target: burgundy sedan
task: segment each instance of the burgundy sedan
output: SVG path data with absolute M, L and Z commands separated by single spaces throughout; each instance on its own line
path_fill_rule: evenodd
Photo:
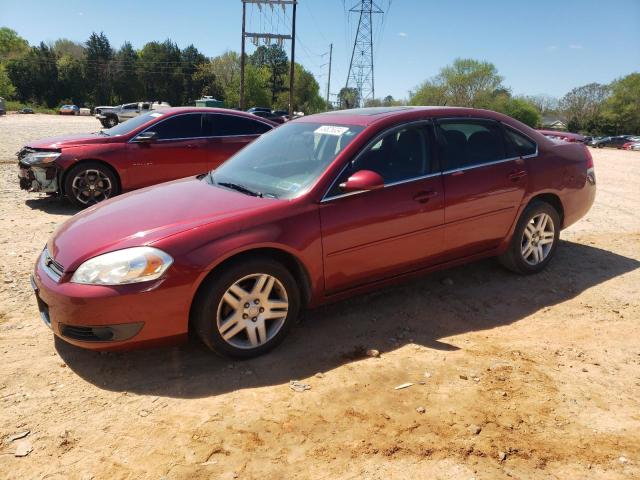
M 584 216 L 594 201 L 596 183 L 592 159 L 584 144 L 556 143 L 510 117 L 484 110 L 432 107 L 373 108 L 320 114 L 294 120 L 266 134 L 210 173 L 132 192 L 87 209 L 64 223 L 48 242 L 36 263 L 33 284 L 42 318 L 55 334 L 73 344 L 91 349 L 110 350 L 177 341 L 193 330 L 211 349 L 230 356 L 248 357 L 263 353 L 282 340 L 301 310 L 386 285 L 410 276 L 496 255 L 507 268 L 524 275 L 539 272 L 552 260 L 561 230 Z
M 30 191 L 64 195 L 78 207 L 87 207 L 123 192 L 167 181 L 203 173 L 216 167 L 260 135 L 275 127 L 276 123 L 242 112 L 224 109 L 182 107 L 155 110 L 131 119 L 112 128 L 93 133 L 42 139 L 28 144 L 18 152 L 19 179 L 21 188 Z

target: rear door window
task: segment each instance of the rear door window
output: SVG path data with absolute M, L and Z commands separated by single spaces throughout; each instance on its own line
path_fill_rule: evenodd
M 205 114 L 204 127 L 205 136 L 232 136 L 255 135 L 259 135 L 267 131 L 271 130 L 272 127 L 263 122 L 246 118 L 236 115 L 214 114 Z
M 171 117 L 149 128 L 149 131 L 153 131 L 157 133 L 160 140 L 171 140 L 203 137 L 201 115 L 200 113 L 194 113 L 192 114 L 184 114 Z
M 453 169 L 462 168 L 494 162 L 508 158 L 503 133 L 498 123 L 490 120 L 472 119 L 447 119 L 438 121 L 439 155 L 444 164 L 444 169 Z

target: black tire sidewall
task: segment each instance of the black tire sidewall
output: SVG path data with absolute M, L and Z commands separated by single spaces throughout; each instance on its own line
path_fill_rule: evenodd
M 79 201 L 73 194 L 72 183 L 77 174 L 85 170 L 98 170 L 108 177 L 112 184 L 112 194 L 108 197 L 111 198 L 119 194 L 119 187 L 118 180 L 111 170 L 96 162 L 83 162 L 83 163 L 76 165 L 69 170 L 64 177 L 64 193 L 68 200 L 74 205 L 80 208 L 87 208 L 94 204 L 86 204 Z
M 195 300 L 192 312 L 192 326 L 202 341 L 213 351 L 222 355 L 237 358 L 250 358 L 263 354 L 277 346 L 286 336 L 298 316 L 300 308 L 300 291 L 294 278 L 287 268 L 277 261 L 266 258 L 251 258 L 226 266 L 219 272 L 214 272 L 201 286 Z M 259 273 L 264 273 L 276 277 L 282 284 L 286 291 L 289 304 L 287 316 L 283 325 L 278 333 L 266 343 L 254 349 L 242 349 L 232 346 L 223 339 L 218 330 L 216 318 L 219 302 L 229 286 L 242 277 Z
M 553 257 L 558 245 L 561 226 L 560 216 L 556 209 L 546 202 L 534 202 L 526 208 L 518 222 L 512 241 L 511 248 L 511 255 L 516 268 L 523 273 L 537 273 L 544 269 Z M 524 260 L 521 251 L 521 242 L 524 230 L 526 226 L 532 218 L 541 213 L 546 213 L 551 217 L 554 227 L 554 240 L 550 251 L 546 258 L 541 262 L 535 265 L 531 265 Z

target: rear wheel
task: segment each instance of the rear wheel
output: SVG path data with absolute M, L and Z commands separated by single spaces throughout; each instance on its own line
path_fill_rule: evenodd
M 264 258 L 252 258 L 233 264 L 218 274 L 212 275 L 202 286 L 196 298 L 192 313 L 192 325 L 201 339 L 211 350 L 223 355 L 239 358 L 250 358 L 264 353 L 278 345 L 284 338 L 298 315 L 300 304 L 300 294 L 294 278 L 288 270 L 278 262 Z
M 102 164 L 95 162 L 85 162 L 75 166 L 66 174 L 64 187 L 67 198 L 75 205 L 82 208 L 96 204 L 118 194 L 119 188 L 117 179 L 113 172 Z
M 561 223 L 559 213 L 552 206 L 545 202 L 536 201 L 526 208 L 518 222 L 508 250 L 499 257 L 500 262 L 507 268 L 517 273 L 526 274 L 536 273 L 544 269 L 551 259 L 558 244 Z

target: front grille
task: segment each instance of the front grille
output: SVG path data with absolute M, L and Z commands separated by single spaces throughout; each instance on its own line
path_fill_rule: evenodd
M 59 282 L 64 273 L 64 267 L 59 263 L 54 260 L 50 255 L 46 246 L 41 256 L 41 265 L 44 270 L 54 281 Z

